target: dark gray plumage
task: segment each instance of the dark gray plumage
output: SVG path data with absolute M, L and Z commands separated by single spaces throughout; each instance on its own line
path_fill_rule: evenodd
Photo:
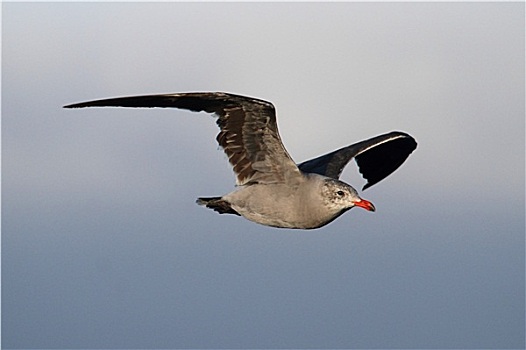
M 322 227 L 356 205 L 373 212 L 375 207 L 369 201 L 362 199 L 354 188 L 338 179 L 345 165 L 354 157 L 364 178 L 368 181 L 364 189 L 376 184 L 397 169 L 417 146 L 416 141 L 404 132 L 393 132 L 371 138 L 296 165 L 282 144 L 277 127 L 275 109 L 271 103 L 263 100 L 220 92 L 196 92 L 114 98 L 71 104 L 64 108 L 101 107 L 151 107 L 176 108 L 213 113 L 218 116 L 217 123 L 220 129 L 216 139 L 227 155 L 236 175 L 237 190 L 220 197 L 198 198 L 197 203 L 222 213 L 235 214 L 264 225 L 287 228 L 308 229 Z

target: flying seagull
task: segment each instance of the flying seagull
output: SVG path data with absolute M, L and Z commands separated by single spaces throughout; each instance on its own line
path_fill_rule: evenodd
M 67 108 L 100 107 L 177 108 L 193 111 L 213 113 L 218 117 L 217 121 L 220 131 L 216 139 L 226 154 L 236 176 L 236 190 L 223 196 L 198 198 L 197 203 L 223 214 L 235 214 L 257 223 L 278 228 L 313 229 L 324 226 L 355 206 L 371 211 L 375 211 L 373 203 L 361 198 L 353 187 L 339 180 L 343 168 L 354 158 L 362 175 L 367 181 L 363 189 L 370 187 L 382 180 L 396 170 L 416 148 L 417 144 L 413 137 L 403 132 L 395 131 L 347 146 L 297 165 L 285 149 L 278 132 L 275 109 L 272 103 L 260 99 L 220 92 L 193 92 L 112 98 L 85 102 L 63 106 Z

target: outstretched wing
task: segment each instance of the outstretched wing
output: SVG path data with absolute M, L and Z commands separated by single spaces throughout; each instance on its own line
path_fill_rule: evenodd
M 238 186 L 250 183 L 292 183 L 301 177 L 301 173 L 283 146 L 278 131 L 274 106 L 269 102 L 253 98 L 220 92 L 206 93 L 180 93 L 114 98 L 79 103 L 63 106 L 67 108 L 76 108 L 101 106 L 130 107 L 154 107 L 187 109 L 192 111 L 214 113 L 218 116 L 217 123 L 220 129 L 216 139 L 227 155 L 236 175 Z
M 407 158 L 416 148 L 417 144 L 414 138 L 407 134 L 402 132 L 393 132 L 382 135 L 345 147 L 311 160 L 299 164 L 298 167 L 304 172 L 315 173 L 338 179 L 343 169 L 353 157 L 355 158 L 360 172 L 368 182 L 363 188 L 364 190 L 379 182 L 395 171 Z

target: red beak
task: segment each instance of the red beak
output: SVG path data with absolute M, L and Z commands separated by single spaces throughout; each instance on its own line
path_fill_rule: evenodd
M 354 202 L 355 206 L 361 207 L 369 211 L 375 212 L 375 208 L 374 205 L 370 202 L 364 199 L 359 200 L 361 201 Z

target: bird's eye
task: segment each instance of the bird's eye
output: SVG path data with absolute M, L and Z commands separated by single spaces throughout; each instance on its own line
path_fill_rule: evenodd
M 346 194 L 342 191 L 340 190 L 336 192 L 339 197 L 342 197 Z

